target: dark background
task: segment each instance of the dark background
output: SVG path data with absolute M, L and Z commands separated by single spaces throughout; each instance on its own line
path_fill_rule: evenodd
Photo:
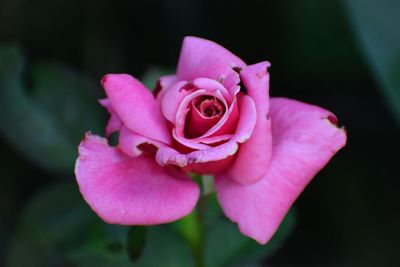
M 94 83 L 91 94 L 97 97 L 103 95 L 98 82 L 105 73 L 125 72 L 140 78 L 149 68 L 173 69 L 176 64 L 182 38 L 187 35 L 195 35 L 216 41 L 249 63 L 267 60 L 271 62 L 271 95 L 288 97 L 319 105 L 334 112 L 348 131 L 348 144 L 313 181 L 296 203 L 297 217 L 295 229 L 280 250 L 264 262 L 270 266 L 400 266 L 400 251 L 399 152 L 399 129 L 395 109 L 386 98 L 384 86 L 391 86 L 375 72 L 379 66 L 370 55 L 361 27 L 368 27 L 368 34 L 373 34 L 375 22 L 386 19 L 386 11 L 377 10 L 369 25 L 357 24 L 358 9 L 344 1 L 273 1 L 251 0 L 242 1 L 158 0 L 139 1 L 73 0 L 1 0 L 0 5 L 0 45 L 15 44 L 19 46 L 26 63 L 21 81 L 26 86 L 26 93 L 29 98 L 36 79 L 28 70 L 39 62 L 50 62 L 63 65 Z M 34 194 L 46 186 L 60 181 L 73 180 L 73 165 L 66 164 L 56 171 L 37 161 L 27 150 L 10 137 L 19 129 L 18 120 L 3 118 L 1 122 L 0 241 L 0 262 L 6 258 L 10 242 L 16 234 L 24 209 Z M 389 38 L 390 42 L 398 42 L 400 34 L 400 22 L 390 21 L 385 25 L 398 37 Z M 3 101 L 14 104 L 13 99 L 7 99 L 3 96 L 0 117 L 10 116 Z M 71 142 L 76 146 L 85 131 L 81 126 Z M 102 127 L 107 116 L 105 112 L 95 110 Z M 400 54 L 398 49 L 392 53 L 400 67 Z M 381 37 L 384 54 L 391 48 Z M 399 7 L 393 1 L 382 1 L 390 11 L 390 4 Z M 393 69 L 397 82 L 400 75 L 398 67 Z M 29 128 L 25 128 L 24 137 L 30 140 Z M 373 1 L 365 1 L 361 6 L 373 5 Z M 20 102 L 15 102 L 15 108 L 23 109 Z M 68 127 L 61 130 L 68 133 Z

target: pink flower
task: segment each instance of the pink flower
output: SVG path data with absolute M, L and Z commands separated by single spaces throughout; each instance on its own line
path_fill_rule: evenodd
M 148 225 L 172 222 L 190 213 L 194 208 L 199 197 L 199 187 L 186 175 L 189 171 L 215 175 L 215 186 L 218 199 L 226 216 L 237 223 L 242 233 L 264 244 L 271 238 L 291 205 L 317 172 L 323 168 L 336 152 L 346 144 L 346 134 L 343 128 L 337 127 L 337 119 L 332 113 L 319 107 L 284 98 L 269 98 L 269 61 L 246 66 L 242 60 L 214 42 L 194 37 L 186 37 L 183 43 L 176 75 L 165 76 L 160 78 L 153 96 L 139 81 L 127 74 L 107 74 L 102 81 L 107 97 L 100 102 L 112 114 L 106 129 L 107 135 L 119 130 L 119 143 L 117 147 L 110 147 L 105 139 L 88 133 L 79 147 L 79 156 L 76 166 L 76 177 L 82 194 L 93 210 L 106 222 L 127 225 Z

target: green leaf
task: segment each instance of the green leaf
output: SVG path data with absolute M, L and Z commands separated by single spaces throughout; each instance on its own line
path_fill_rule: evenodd
M 81 267 L 131 267 L 135 266 L 129 261 L 129 259 L 126 254 L 114 256 L 112 256 L 99 252 L 95 252 L 79 251 L 70 258 L 73 258 L 72 262 L 72 266 Z
M 400 32 L 399 28 L 400 22 L 399 12 L 400 8 L 400 1 L 386 0 L 379 1 L 365 0 L 349 0 L 344 2 L 347 9 L 350 20 L 363 52 L 366 57 L 373 75 L 379 83 L 388 103 L 397 117 L 397 120 L 400 124 Z
M 3 164 L 1 169 L 2 173 L 2 177 L 0 180 L 0 259 L 3 259 L 4 259 L 4 254 L 9 241 L 12 235 L 12 231 L 16 214 L 17 214 L 19 206 L 19 202 L 18 193 L 20 193 L 21 186 L 21 182 L 19 178 L 21 178 L 21 171 L 25 170 L 19 166 L 14 157 L 10 156 L 10 151 L 3 146 L 0 150 L 0 159 Z M 2 260 L 0 260 L 1 264 Z
M 171 226 L 167 225 L 155 226 L 147 228 L 146 244 L 141 257 L 134 263 L 133 267 L 151 267 L 155 266 L 172 267 L 183 266 L 188 267 L 195 266 L 192 254 L 187 242 L 182 239 L 179 234 L 175 232 Z
M 173 226 L 188 243 L 193 251 L 198 251 L 202 249 L 200 243 L 201 245 L 202 239 L 202 226 L 199 221 L 198 218 L 199 215 L 197 210 L 194 210 L 193 212 L 178 221 L 171 225 Z
M 61 171 L 73 169 L 77 153 L 76 147 L 86 130 L 99 130 L 101 123 L 101 114 L 96 103 L 96 97 L 89 94 L 94 91 L 92 85 L 83 78 L 64 67 L 58 65 L 42 64 L 34 68 L 33 77 L 33 89 L 27 90 L 23 81 L 23 75 L 25 62 L 20 50 L 16 46 L 8 45 L 0 45 L 0 105 L 2 109 L 2 116 L 0 116 L 0 131 L 13 146 L 23 155 L 35 163 L 51 171 Z
M 275 44 L 276 48 L 273 54 L 273 60 L 274 68 L 284 68 L 279 71 L 287 72 L 291 71 L 291 79 L 295 79 L 298 75 L 304 80 L 305 77 L 314 79 L 318 76 L 327 77 L 338 75 L 341 77 L 360 75 L 359 58 L 354 56 L 349 56 L 349 53 L 353 55 L 354 51 L 351 36 L 348 32 L 346 27 L 345 18 L 340 1 L 331 1 L 309 0 L 306 1 L 278 1 L 275 6 L 279 16 L 282 20 L 280 24 L 279 38 Z M 275 78 L 281 74 L 275 72 Z
M 88 224 L 93 220 L 93 216 L 85 205 L 80 204 L 81 198 L 74 185 L 65 185 L 63 184 L 50 187 L 41 192 L 34 197 L 24 211 L 16 230 L 8 255 L 7 267 L 34 266 L 56 266 L 57 263 L 66 261 L 65 256 L 62 252 L 67 247 L 75 246 L 86 228 L 81 227 Z
M 58 184 L 47 188 L 35 195 L 24 211 L 18 224 L 8 252 L 6 267 L 38 266 L 42 267 L 65 266 L 69 264 L 79 264 L 76 266 L 101 266 L 99 265 L 88 265 L 89 259 L 93 262 L 95 258 L 111 264 L 103 266 L 115 266 L 110 263 L 120 262 L 130 263 L 126 251 L 126 235 L 128 228 L 124 227 L 105 224 L 92 212 L 82 198 L 75 184 Z
M 195 266 L 192 255 L 187 243 L 175 232 L 172 227 L 166 225 L 162 226 L 146 227 L 146 234 L 144 237 L 143 227 L 133 227 L 129 232 L 128 250 L 132 249 L 136 250 L 133 253 L 137 253 L 140 255 L 135 255 L 137 259 L 133 258 L 133 263 L 128 260 L 128 254 L 133 255 L 131 250 L 123 254 L 111 254 L 98 251 L 90 251 L 78 250 L 72 257 L 74 262 L 80 267 L 111 267 L 115 266 L 122 267 L 128 266 L 137 267 L 152 267 L 156 266 L 171 267 L 183 266 L 188 267 Z
M 85 132 L 89 129 L 95 132 L 102 132 L 102 123 L 101 119 L 103 114 L 101 106 L 97 102 L 98 96 L 96 92 L 101 87 L 89 80 L 84 78 L 65 66 L 59 64 L 43 63 L 39 63 L 32 68 L 34 91 L 32 97 L 36 104 L 48 114 L 50 114 L 54 125 L 58 127 L 61 131 L 68 133 L 68 137 L 75 146 L 82 138 Z
M 204 246 L 205 250 L 204 254 L 205 262 L 205 266 L 210 267 L 237 266 L 247 266 L 244 264 L 256 264 L 271 255 L 282 246 L 284 242 L 291 233 L 294 227 L 295 217 L 294 212 L 290 211 L 285 218 L 277 232 L 269 243 L 265 246 L 261 246 L 253 240 L 240 233 L 237 225 L 227 220 L 228 219 L 221 216 L 217 219 L 213 216 L 213 220 L 207 227 Z

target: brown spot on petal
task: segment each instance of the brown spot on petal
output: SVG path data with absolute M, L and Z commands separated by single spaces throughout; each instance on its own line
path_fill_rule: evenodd
M 157 147 L 152 144 L 148 143 L 143 143 L 141 144 L 140 144 L 137 148 L 142 151 L 144 155 L 148 155 L 150 154 L 152 155 L 156 153 L 158 149 Z
M 195 156 L 191 156 L 191 155 L 187 157 L 187 162 L 188 164 L 192 164 L 197 162 L 197 158 Z
M 338 119 L 333 115 L 329 115 L 327 118 L 329 122 L 338 127 L 339 126 L 338 123 Z
M 241 79 L 240 78 L 239 84 L 238 84 L 240 88 L 240 92 L 245 93 L 243 94 L 247 94 L 247 90 L 244 85 Z M 242 68 L 240 67 L 232 67 L 233 70 L 239 74 L 239 79 L 240 77 L 240 73 L 242 70 Z
M 339 123 L 339 122 L 336 116 L 332 115 L 328 115 L 326 118 L 329 122 L 330 123 L 337 128 L 341 129 L 345 131 L 346 131 L 345 127 Z
M 243 70 L 242 69 L 241 67 L 234 66 L 236 67 L 232 67 L 233 70 L 239 74 L 241 74 L 239 73 Z
M 156 97 L 161 90 L 162 89 L 161 82 L 162 81 L 158 80 L 153 90 L 153 95 Z
M 195 89 L 195 84 L 194 86 L 193 81 L 188 81 L 187 83 L 180 88 L 180 90 L 184 90 L 189 91 Z
M 109 75 L 107 75 L 103 76 L 103 78 L 101 80 L 101 84 L 104 88 L 104 85 L 107 81 L 108 77 L 107 76 Z

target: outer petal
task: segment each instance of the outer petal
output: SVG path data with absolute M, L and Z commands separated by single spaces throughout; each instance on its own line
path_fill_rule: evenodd
M 218 176 L 216 180 L 217 196 L 226 216 L 238 224 L 241 232 L 262 244 L 267 243 L 275 232 L 291 205 L 317 172 L 322 169 L 336 152 L 346 144 L 346 134 L 343 128 L 339 128 L 331 122 L 336 119 L 333 114 L 318 107 L 287 99 L 278 98 L 271 101 L 271 113 L 274 145 L 271 165 L 266 175 L 258 182 L 252 185 L 244 186 L 231 179 L 227 174 Z
M 103 107 L 107 109 L 108 113 L 110 114 L 110 118 L 107 124 L 106 129 L 106 135 L 107 137 L 111 135 L 113 132 L 118 131 L 120 130 L 122 126 L 122 122 L 112 107 L 112 106 L 109 100 L 107 99 L 100 99 L 99 102 Z
M 241 72 L 242 81 L 247 90 L 248 95 L 255 101 L 257 113 L 257 122 L 253 133 L 250 139 L 241 146 L 235 162 L 231 168 L 229 175 L 231 178 L 244 185 L 254 183 L 261 179 L 268 169 L 270 164 L 272 152 L 272 145 L 271 122 L 269 115 L 269 75 L 267 69 L 271 64 L 268 62 L 263 62 L 246 67 Z M 249 168 L 249 163 L 251 163 L 251 168 Z
M 136 133 L 149 138 L 166 143 L 170 143 L 170 135 L 167 129 L 166 122 L 162 116 L 159 105 L 156 102 L 152 94 L 137 80 L 131 76 L 126 74 L 108 74 L 102 78 L 102 84 L 111 103 L 113 108 L 123 122 L 128 128 Z
M 109 147 L 105 139 L 88 134 L 79 147 L 79 157 L 77 161 L 75 172 L 81 193 L 93 210 L 106 222 L 115 224 L 132 225 L 147 225 L 165 223 L 174 221 L 190 213 L 194 207 L 199 196 L 199 190 L 196 184 L 176 171 L 168 170 L 157 165 L 152 158 L 142 156 L 134 158 L 126 156 L 116 148 Z
M 192 80 L 201 77 L 209 78 L 222 81 L 222 82 L 228 90 L 239 83 L 239 78 L 236 72 L 231 68 L 236 67 L 244 68 L 247 65 L 239 58 L 221 46 L 211 41 L 195 37 L 185 37 L 183 42 L 177 69 L 177 75 L 180 80 Z

